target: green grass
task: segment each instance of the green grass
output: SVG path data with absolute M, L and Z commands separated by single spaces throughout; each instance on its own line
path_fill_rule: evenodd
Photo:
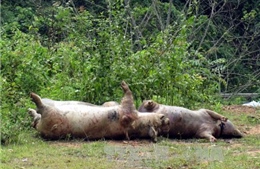
M 148 140 L 133 140 L 127 143 L 120 141 L 103 140 L 97 141 L 70 140 L 46 141 L 39 137 L 33 129 L 30 131 L 26 131 L 18 136 L 19 139 L 17 143 L 1 147 L 1 164 L 0 168 L 8 169 L 17 168 L 35 169 L 58 168 L 67 168 L 80 169 L 85 168 L 92 169 L 123 168 L 127 169 L 138 168 L 170 169 L 179 168 L 190 168 L 194 169 L 198 168 L 229 169 L 236 168 L 249 169 L 255 169 L 260 167 L 260 134 L 248 135 L 241 139 L 233 139 L 229 140 L 219 139 L 216 143 L 211 143 L 203 139 L 195 139 L 183 140 L 160 138 L 158 143 L 153 143 Z M 250 121 L 247 114 L 234 114 L 227 112 L 221 113 L 225 115 L 230 119 L 240 128 L 245 130 L 259 125 L 259 121 Z
M 1 148 L 1 167 L 6 169 L 10 168 L 85 168 L 86 166 L 90 166 L 87 168 L 109 168 L 116 164 L 108 160 L 105 155 L 103 150 L 106 143 L 101 141 L 95 142 L 86 142 L 78 140 L 64 141 L 44 141 L 38 138 L 34 138 L 31 134 L 24 134 L 28 138 L 25 144 L 18 145 L 12 144 L 14 145 L 5 146 Z

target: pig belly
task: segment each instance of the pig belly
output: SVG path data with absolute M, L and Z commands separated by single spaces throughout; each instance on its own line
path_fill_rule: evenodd
M 117 109 L 113 108 L 96 108 L 90 107 L 92 108 L 85 109 L 85 105 L 83 108 L 79 108 L 83 106 L 77 106 L 76 110 L 75 108 L 74 108 L 70 110 L 67 108 L 63 106 L 63 108 L 60 108 L 65 116 L 67 118 L 70 125 L 71 135 L 75 137 L 85 138 L 92 139 L 104 138 L 106 137 L 111 138 L 115 138 L 120 137 L 124 135 L 124 131 L 120 124 L 119 119 L 119 114 Z

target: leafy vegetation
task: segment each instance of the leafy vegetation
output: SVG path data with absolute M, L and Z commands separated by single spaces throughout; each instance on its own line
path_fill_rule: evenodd
M 140 104 L 143 99 L 153 98 L 160 102 L 193 108 L 203 103 L 214 104 L 214 95 L 218 92 L 259 92 L 259 66 L 260 14 L 259 1 L 221 1 L 217 2 L 201 1 L 128 1 L 116 1 L 112 0 L 101 2 L 80 0 L 60 1 L 35 1 L 10 0 L 1 3 L 1 38 L 0 42 L 1 54 L 1 143 L 6 144 L 19 141 L 19 133 L 29 128 L 30 120 L 26 112 L 28 107 L 33 107 L 28 96 L 31 91 L 35 92 L 44 97 L 60 100 L 80 100 L 98 104 L 111 100 L 120 101 L 122 94 L 119 85 L 122 80 L 128 82 L 135 96 L 136 105 Z

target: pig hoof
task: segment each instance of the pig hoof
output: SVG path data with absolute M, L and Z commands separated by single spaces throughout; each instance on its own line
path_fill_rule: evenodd
M 221 121 L 225 122 L 229 119 L 223 116 L 221 117 Z
M 125 137 L 129 142 L 130 138 L 128 132 L 129 131 L 124 131 L 125 135 Z
M 216 138 L 212 136 L 211 138 L 210 136 L 210 142 L 215 142 L 217 139 Z
M 34 109 L 28 108 L 28 113 L 31 114 L 33 110 Z
M 30 116 L 34 116 L 35 112 L 35 110 L 30 108 L 28 108 L 28 113 Z
M 122 81 L 121 86 L 122 88 L 125 92 L 129 90 L 129 88 L 127 84 L 124 82 L 126 81 Z
M 157 138 L 154 138 L 153 141 L 155 143 L 157 143 Z

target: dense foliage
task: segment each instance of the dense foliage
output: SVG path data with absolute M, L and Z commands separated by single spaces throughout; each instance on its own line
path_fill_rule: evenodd
M 80 100 L 98 104 L 111 100 L 120 101 L 122 94 L 119 84 L 123 80 L 130 84 L 136 100 L 136 105 L 140 104 L 143 99 L 153 99 L 166 104 L 173 104 L 192 108 L 203 102 L 212 102 L 212 96 L 218 92 L 259 92 L 260 62 L 259 54 L 260 50 L 260 2 L 256 0 L 248 1 L 222 1 L 218 2 L 208 1 L 160 1 L 156 0 L 148 1 L 127 0 L 91 1 L 82 0 L 56 1 L 47 0 L 43 1 L 32 0 L 28 1 L 16 0 L 2 1 L 1 10 L 1 92 L 1 139 L 2 143 L 14 142 L 20 130 L 24 130 L 30 126 L 30 119 L 26 112 L 28 107 L 34 107 L 29 98 L 29 93 L 33 91 L 44 97 L 60 100 Z

